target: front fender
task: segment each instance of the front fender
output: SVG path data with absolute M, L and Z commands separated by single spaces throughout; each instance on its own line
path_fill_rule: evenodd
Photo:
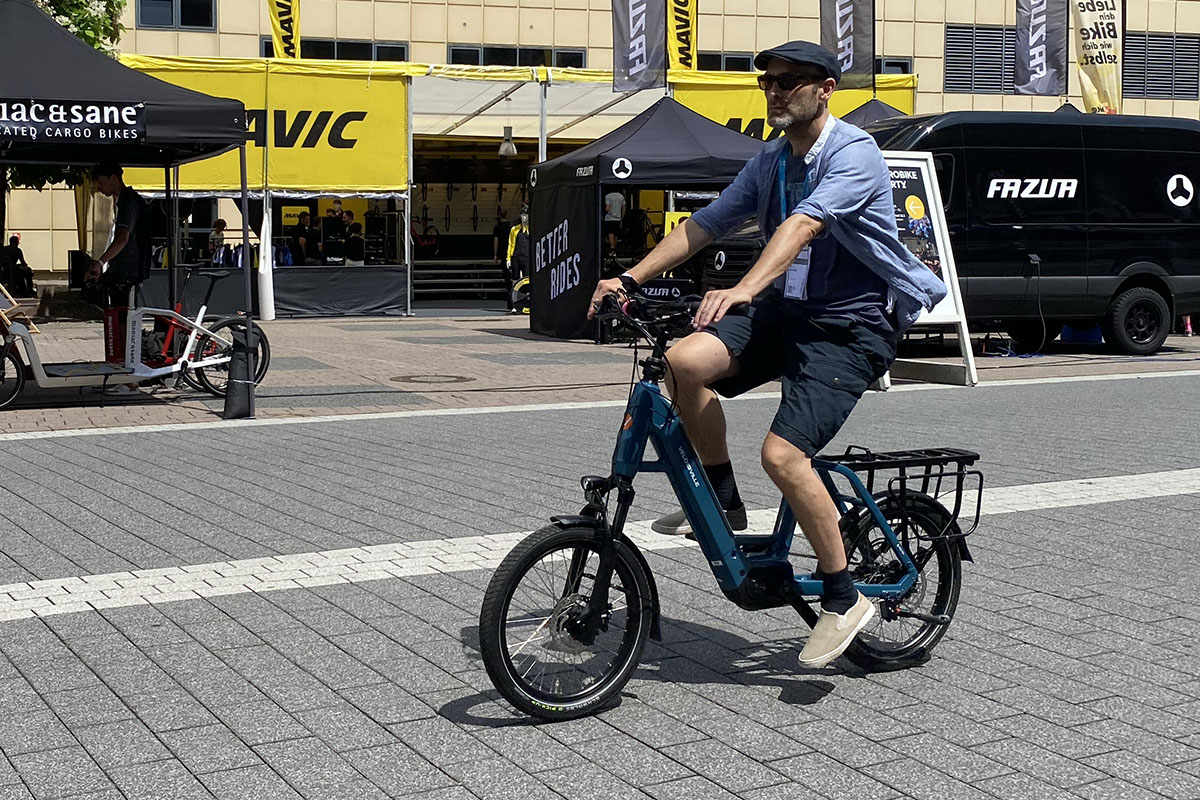
M 645 575 L 650 589 L 652 612 L 652 618 L 650 632 L 650 637 L 656 641 L 661 641 L 660 614 L 660 607 L 659 596 L 655 579 L 653 573 L 639 548 L 626 535 L 622 534 L 616 540 L 618 545 L 628 550 L 637 560 Z M 561 515 L 550 518 L 551 523 L 562 529 L 577 527 L 584 527 L 591 528 L 599 534 L 605 522 L 600 518 L 582 515 Z

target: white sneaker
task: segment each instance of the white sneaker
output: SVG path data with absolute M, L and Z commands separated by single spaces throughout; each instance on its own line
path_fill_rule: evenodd
M 116 384 L 105 387 L 104 394 L 110 396 L 130 396 L 141 395 L 142 393 L 137 386 L 125 384 Z
M 802 666 L 813 668 L 823 667 L 841 655 L 849 646 L 857 634 L 869 623 L 876 613 L 875 608 L 869 599 L 860 593 L 854 606 L 842 615 L 822 609 L 817 623 L 799 656 L 799 660 Z

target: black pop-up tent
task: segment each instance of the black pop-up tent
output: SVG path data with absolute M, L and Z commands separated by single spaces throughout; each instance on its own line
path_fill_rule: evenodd
M 171 166 L 233 149 L 245 141 L 245 111 L 241 101 L 216 98 L 175 86 L 126 67 L 78 39 L 27 0 L 0 0 L 0 161 L 11 163 L 91 164 L 114 160 L 126 166 Z
M 841 117 L 842 120 L 858 127 L 862 127 L 870 123 L 905 115 L 904 112 L 874 97 L 862 105 L 854 109 Z
M 594 338 L 597 327 L 586 320 L 587 305 L 600 274 L 601 252 L 600 223 L 602 197 L 606 187 L 681 189 L 724 188 L 762 147 L 763 143 L 701 116 L 672 99 L 664 98 L 613 132 L 569 154 L 534 166 L 528 175 L 531 190 L 530 225 L 533 242 L 531 286 L 531 331 L 560 338 Z
M 185 162 L 201 159 L 241 147 L 243 241 L 250 241 L 246 196 L 246 115 L 242 101 L 212 97 L 179 87 L 132 70 L 84 43 L 27 0 L 0 0 L 0 164 L 89 165 L 111 160 L 124 166 L 163 167 L 167 198 L 171 200 L 171 168 Z M 178 216 L 176 203 L 170 203 L 170 264 L 178 264 Z M 244 269 L 247 322 L 251 324 L 251 269 Z M 248 384 L 248 415 L 253 416 L 253 384 Z M 176 296 L 172 269 L 170 299 Z

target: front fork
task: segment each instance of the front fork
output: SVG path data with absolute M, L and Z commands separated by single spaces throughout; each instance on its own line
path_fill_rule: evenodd
M 621 534 L 635 495 L 631 480 L 627 477 L 611 476 L 607 478 L 593 477 L 582 479 L 587 503 L 580 514 L 598 519 L 599 562 L 593 582 L 593 588 L 586 610 L 571 623 L 573 636 L 589 647 L 600 632 L 606 629 L 611 613 L 609 598 L 612 577 L 616 562 L 616 543 Z M 573 554 L 569 578 L 570 586 L 578 586 L 589 555 L 587 550 L 580 548 Z M 607 497 L 614 488 L 617 493 L 617 502 L 610 525 L 607 516 Z

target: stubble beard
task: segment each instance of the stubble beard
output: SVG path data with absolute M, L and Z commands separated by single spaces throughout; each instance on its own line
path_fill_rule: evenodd
M 797 102 L 789 104 L 786 111 L 773 114 L 768 113 L 767 120 L 768 124 L 775 128 L 786 130 L 801 130 L 807 128 L 820 114 L 821 109 L 819 103 L 813 103 L 811 107 L 805 107 L 808 105 Z

